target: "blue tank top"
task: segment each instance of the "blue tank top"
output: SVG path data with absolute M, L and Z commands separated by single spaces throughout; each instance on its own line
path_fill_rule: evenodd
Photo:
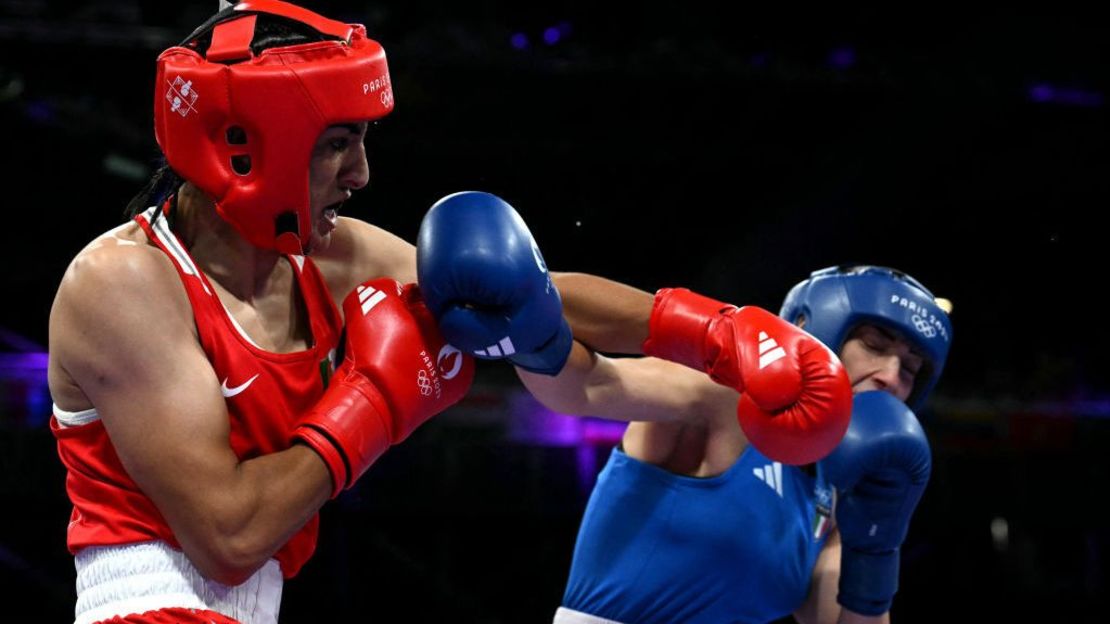
M 800 606 L 807 595 L 816 559 L 827 538 L 833 495 L 818 467 L 816 479 L 795 467 L 774 463 L 749 446 L 725 473 L 711 478 L 690 478 L 635 459 L 616 448 L 600 474 L 581 523 L 563 605 L 571 609 L 628 624 L 764 622 L 787 616 Z

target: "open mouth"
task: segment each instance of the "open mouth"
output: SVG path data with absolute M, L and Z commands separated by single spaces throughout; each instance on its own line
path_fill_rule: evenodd
M 336 225 L 339 211 L 344 202 L 340 201 L 330 205 L 325 208 L 322 213 L 323 218 L 334 228 Z

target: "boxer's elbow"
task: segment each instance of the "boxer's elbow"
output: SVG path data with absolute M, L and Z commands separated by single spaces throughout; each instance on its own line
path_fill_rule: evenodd
M 186 554 L 204 577 L 224 585 L 231 586 L 239 585 L 249 579 L 270 557 L 271 553 L 259 548 L 255 540 L 245 535 L 229 535 L 225 536 L 213 536 L 184 547 Z
M 280 536 L 264 528 L 269 525 L 249 509 L 250 505 L 231 504 L 217 505 L 207 504 L 203 512 L 190 515 L 190 521 L 179 524 L 174 531 L 186 554 L 197 568 L 205 577 L 225 585 L 238 585 L 245 581 L 272 557 L 282 542 Z

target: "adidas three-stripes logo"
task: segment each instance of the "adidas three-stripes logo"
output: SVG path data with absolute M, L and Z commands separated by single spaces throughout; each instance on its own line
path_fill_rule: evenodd
M 385 293 L 372 287 L 360 285 L 357 290 L 362 312 L 364 316 L 387 296 Z
M 780 359 L 786 356 L 784 349 L 778 345 L 774 339 L 769 337 L 766 333 L 761 331 L 759 334 L 759 351 L 760 355 L 759 366 L 760 370 Z
M 782 465 L 779 461 L 766 465 L 762 468 L 753 468 L 753 474 L 765 483 L 781 497 L 783 497 L 782 478 Z
M 491 345 L 484 349 L 477 350 L 473 353 L 478 356 L 497 358 L 510 356 L 516 353 L 515 348 L 510 338 L 507 336 L 500 340 L 497 344 Z

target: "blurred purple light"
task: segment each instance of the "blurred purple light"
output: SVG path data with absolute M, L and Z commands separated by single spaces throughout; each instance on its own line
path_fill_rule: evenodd
M 543 406 L 529 397 L 512 399 L 510 408 L 512 412 L 510 438 L 517 442 L 554 447 L 576 446 L 582 443 L 583 436 L 581 422 L 578 418 L 558 413 Z
M 1103 98 L 1101 94 L 1076 90 L 1064 90 L 1059 93 L 1057 100 L 1059 102 L 1075 106 L 1086 107 L 1097 107 L 1101 106 L 1103 102 Z
M 614 445 L 620 442 L 628 425 L 626 422 L 622 422 L 589 418 L 584 420 L 584 426 L 583 439 L 586 444 L 595 445 Z
M 753 55 L 749 60 L 750 64 L 755 67 L 764 67 L 767 65 L 769 58 L 769 54 L 766 52 L 761 52 Z
M 510 42 L 513 48 L 518 50 L 522 50 L 528 47 L 529 43 L 527 35 L 518 32 L 513 34 L 510 39 Z
M 26 353 L 5 353 L 0 356 L 0 374 L 7 378 L 30 376 L 34 377 L 45 373 L 48 363 L 48 354 L 44 352 L 28 352 Z
M 509 396 L 509 439 L 516 443 L 573 449 L 579 484 L 584 492 L 588 492 L 595 482 L 599 469 L 599 456 L 603 450 L 616 445 L 623 435 L 627 423 L 587 417 L 578 417 L 564 414 L 548 409 L 527 392 L 516 392 Z
M 1029 88 L 1029 98 L 1035 102 L 1044 102 L 1051 101 L 1055 92 L 1051 86 L 1043 84 L 1039 84 Z
M 1103 106 L 1104 98 L 1101 93 L 1076 89 L 1058 88 L 1042 82 L 1029 87 L 1027 94 L 1030 101 L 1037 103 L 1056 103 L 1071 106 L 1094 108 Z
M 546 44 L 553 45 L 559 41 L 562 35 L 558 27 L 553 26 L 544 30 L 543 37 Z
M 593 447 L 587 446 L 579 446 L 576 451 L 576 464 L 579 483 L 583 492 L 589 492 L 596 481 L 599 470 L 597 459 L 597 455 Z
M 49 103 L 41 100 L 36 100 L 28 103 L 25 109 L 26 115 L 33 120 L 39 122 L 44 123 L 52 121 L 55 117 L 54 112 Z
M 1110 398 L 1104 398 L 1102 399 L 1094 399 L 1074 402 L 1069 408 L 1072 412 L 1081 417 L 1106 419 L 1110 419 Z
M 510 423 L 509 438 L 515 442 L 555 447 L 577 446 L 582 440 L 582 423 L 581 419 L 556 412 L 547 408 L 527 392 L 516 392 L 509 396 L 509 409 Z
M 0 415 L 32 427 L 42 426 L 49 419 L 51 402 L 47 378 L 48 356 L 47 352 L 8 352 L 0 353 Z
M 845 69 L 854 65 L 856 61 L 856 53 L 851 47 L 840 47 L 831 51 L 828 58 L 828 63 L 832 66 L 838 69 Z
M 522 392 L 510 398 L 511 424 L 510 438 L 518 442 L 558 447 L 576 446 L 580 447 L 610 445 L 616 444 L 622 437 L 628 423 L 594 418 L 573 416 L 560 413 L 547 408 L 526 392 Z

